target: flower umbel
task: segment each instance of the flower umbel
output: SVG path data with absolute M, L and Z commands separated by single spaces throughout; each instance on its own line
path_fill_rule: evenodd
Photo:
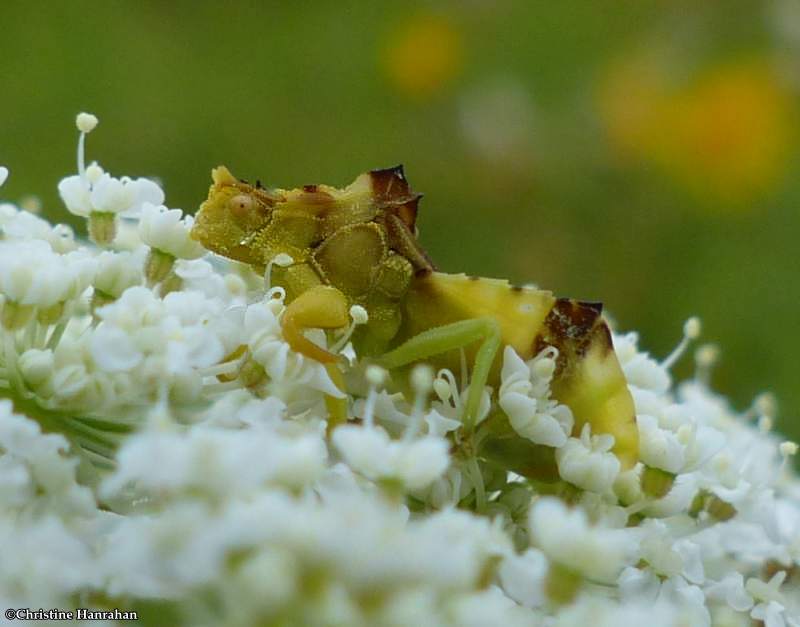
M 96 164 L 84 165 L 84 145 L 98 118 L 79 115 L 78 174 L 62 179 L 58 190 L 70 211 L 87 219 L 89 242 L 12 204 L 0 204 L 0 594 L 7 607 L 124 607 L 152 624 L 447 625 L 747 625 L 759 620 L 768 626 L 800 626 L 800 485 L 789 463 L 798 446 L 773 434 L 774 404 L 762 399 L 740 415 L 708 387 L 708 370 L 716 357 L 701 349 L 696 378 L 675 386 L 668 370 L 699 332 L 699 322 L 691 318 L 676 352 L 660 362 L 639 350 L 636 333 L 612 337 L 634 401 L 640 446 L 637 463 L 623 467 L 614 452 L 615 437 L 576 420 L 581 414 L 558 400 L 559 350 L 549 345 L 527 362 L 510 346 L 504 347 L 495 390 L 487 385 L 466 428 L 467 358 L 458 377 L 448 368 L 383 369 L 352 348 L 375 314 L 360 303 L 343 308 L 336 328 L 307 325 L 302 336 L 332 358 L 325 364 L 293 349 L 282 325 L 297 296 L 278 279 L 288 272 L 304 272 L 300 255 L 277 252 L 254 271 L 211 254 L 189 237 L 194 218 L 165 206 L 162 189 L 147 179 L 113 178 Z

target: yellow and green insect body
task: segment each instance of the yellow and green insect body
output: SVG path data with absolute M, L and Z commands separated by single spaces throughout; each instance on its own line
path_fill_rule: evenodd
M 282 320 L 284 335 L 294 349 L 324 363 L 333 364 L 338 358 L 304 337 L 305 328 L 337 329 L 347 326 L 350 306 L 361 305 L 368 311 L 368 322 L 357 329 L 352 342 L 357 353 L 393 370 L 421 360 L 457 372 L 462 349 L 473 366 L 463 420 L 466 432 L 472 431 L 483 386 L 499 384 L 500 346 L 510 344 L 523 359 L 530 359 L 550 345 L 560 352 L 552 385 L 553 397 L 570 407 L 575 417 L 576 434 L 588 422 L 594 432 L 615 435 L 615 451 L 625 469 L 634 465 L 638 457 L 638 434 L 632 400 L 599 305 L 558 298 L 547 291 L 512 286 L 504 281 L 437 272 L 417 241 L 415 223 L 420 195 L 412 193 L 400 167 L 365 173 L 344 189 L 315 185 L 292 190 L 268 189 L 236 179 L 225 167 L 214 169 L 210 193 L 198 214 L 192 235 L 215 253 L 264 269 L 278 255 L 289 255 L 293 261 L 284 267 L 271 267 L 271 282 L 284 288 L 288 305 Z M 537 447 L 521 448 L 517 445 L 498 449 L 503 456 L 528 455 Z M 508 467 L 524 473 L 528 464 L 515 459 Z

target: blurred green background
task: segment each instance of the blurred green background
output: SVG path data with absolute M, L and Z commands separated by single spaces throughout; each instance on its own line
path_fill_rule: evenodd
M 771 389 L 780 400 L 780 428 L 800 438 L 800 361 L 798 236 L 800 229 L 798 98 L 800 91 L 800 4 L 793 0 L 708 2 L 467 0 L 431 3 L 395 2 L 4 2 L 0 5 L 0 160 L 12 173 L 0 196 L 17 201 L 29 193 L 39 196 L 50 220 L 69 221 L 55 190 L 58 179 L 75 171 L 75 114 L 83 109 L 98 114 L 102 124 L 88 139 L 88 155 L 114 174 L 157 176 L 164 183 L 168 205 L 193 211 L 206 194 L 211 167 L 224 162 L 241 177 L 284 187 L 316 182 L 344 185 L 364 170 L 403 162 L 414 188 L 425 193 L 420 222 L 422 241 L 442 269 L 534 282 L 564 295 L 604 301 L 621 329 L 639 329 L 643 346 L 661 358 L 677 343 L 686 317 L 701 316 L 705 340 L 720 344 L 721 356 L 712 383 L 744 409 L 758 392 Z M 687 355 L 675 370 L 679 376 L 690 376 L 694 365 Z

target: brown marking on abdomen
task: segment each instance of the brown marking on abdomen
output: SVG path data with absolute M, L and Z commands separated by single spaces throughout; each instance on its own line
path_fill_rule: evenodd
M 601 342 L 607 350 L 613 349 L 610 332 L 601 315 L 603 303 L 587 303 L 565 298 L 558 298 L 545 319 L 542 330 L 536 337 L 532 346 L 532 354 L 535 355 L 551 345 L 559 350 L 556 375 L 560 374 L 568 366 L 570 361 L 583 358 L 592 343 Z

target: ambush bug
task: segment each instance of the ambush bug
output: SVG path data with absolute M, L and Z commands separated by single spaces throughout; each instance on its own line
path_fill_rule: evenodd
M 551 385 L 553 397 L 570 408 L 575 418 L 574 435 L 588 422 L 593 433 L 608 433 L 615 437 L 614 451 L 625 470 L 638 460 L 638 434 L 633 403 L 599 304 L 555 297 L 550 291 L 512 286 L 507 281 L 438 272 L 416 238 L 416 218 L 420 195 L 411 191 L 401 166 L 364 173 L 343 189 L 322 185 L 309 185 L 293 190 L 270 189 L 235 178 L 223 165 L 212 171 L 213 184 L 195 219 L 192 236 L 213 252 L 262 270 L 279 255 L 291 256 L 291 265 L 270 268 L 271 283 L 285 289 L 287 307 L 281 320 L 284 337 L 295 350 L 325 364 L 340 388 L 344 382 L 336 364 L 340 358 L 304 337 L 305 328 L 339 329 L 348 326 L 350 306 L 358 304 L 368 311 L 368 322 L 358 327 L 352 337 L 355 353 L 391 371 L 421 361 L 458 372 L 462 353 L 472 365 L 463 418 L 465 433 L 472 434 L 484 385 L 499 385 L 501 346 L 510 345 L 526 361 L 550 345 L 558 349 L 557 368 Z M 496 414 L 486 421 L 491 437 L 481 437 L 480 456 L 528 477 L 553 478 L 553 450 L 516 437 L 505 418 Z M 346 407 L 329 399 L 332 424 L 346 420 Z

